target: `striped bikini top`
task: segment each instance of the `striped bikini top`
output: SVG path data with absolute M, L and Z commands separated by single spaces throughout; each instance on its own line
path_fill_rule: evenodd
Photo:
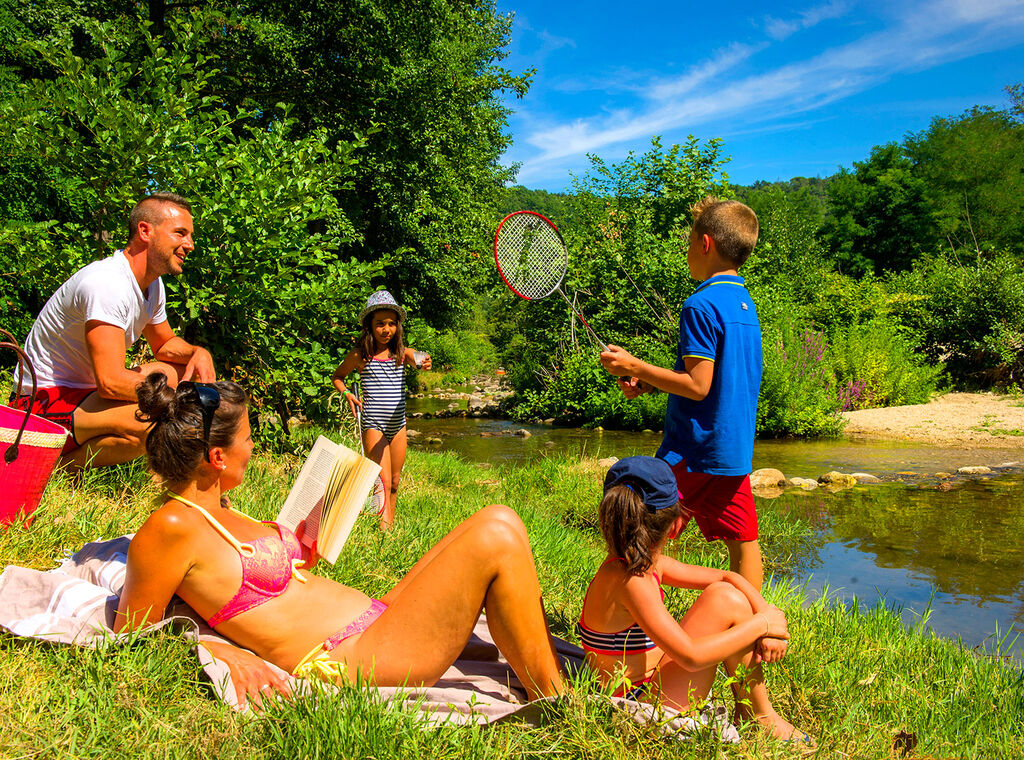
M 170 491 L 168 495 L 189 506 L 198 510 L 218 533 L 235 548 L 239 555 L 241 564 L 241 583 L 237 592 L 221 609 L 208 619 L 209 625 L 214 628 L 240 614 L 256 607 L 283 593 L 288 587 L 292 578 L 305 583 L 296 566 L 303 564 L 301 545 L 293 532 L 278 524 L 270 521 L 258 521 L 232 508 L 231 511 L 253 521 L 275 526 L 279 536 L 261 536 L 248 543 L 241 543 L 203 507 Z
M 657 647 L 640 625 L 636 623 L 624 629 L 614 632 L 603 632 L 597 631 L 585 625 L 584 621 L 586 606 L 586 597 L 578 625 L 582 646 L 584 650 L 600 654 L 621 655 L 637 654 L 652 650 Z M 653 573 L 654 577 L 658 583 L 663 601 L 665 597 L 665 591 L 661 587 L 661 580 L 659 574 Z M 620 558 L 611 558 L 601 565 L 607 564 Z

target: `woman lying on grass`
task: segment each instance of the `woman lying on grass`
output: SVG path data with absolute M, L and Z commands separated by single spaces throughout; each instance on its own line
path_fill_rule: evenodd
M 150 466 L 167 484 L 166 502 L 146 520 L 130 544 L 125 582 L 115 622 L 116 631 L 138 628 L 160 620 L 173 595 L 178 595 L 222 635 L 291 673 L 338 682 L 355 682 L 358 673 L 364 681 L 380 685 L 432 685 L 454 661 L 466 643 L 483 607 L 495 642 L 533 698 L 561 692 L 562 679 L 541 606 L 540 591 L 526 530 L 516 514 L 504 506 L 489 506 L 464 521 L 421 558 L 406 576 L 379 601 L 356 590 L 306 572 L 320 558 L 304 549 L 293 533 L 274 523 L 260 522 L 230 508 L 225 494 L 242 482 L 253 449 L 244 390 L 234 383 L 181 383 L 175 391 L 161 374 L 150 375 L 138 388 L 140 418 L 153 423 L 146 443 Z M 286 693 L 286 687 L 259 658 L 230 645 L 206 645 L 229 665 L 240 700 L 246 694 L 258 704 L 260 689 L 270 686 Z
M 784 614 L 737 573 L 683 564 L 662 554 L 668 540 L 679 535 L 689 520 L 679 500 L 675 477 L 667 462 L 650 457 L 636 456 L 617 461 L 608 471 L 598 517 L 609 553 L 587 589 L 579 625 L 587 660 L 605 682 L 626 680 L 614 695 L 634 699 L 655 700 L 684 711 L 708 696 L 720 661 L 732 677 L 743 664 L 744 675 L 733 683 L 737 720 L 755 720 L 774 737 L 813 745 L 813 740 L 777 714 L 769 700 L 760 663 L 782 660 L 789 635 Z M 665 608 L 662 585 L 704 590 L 678 623 Z

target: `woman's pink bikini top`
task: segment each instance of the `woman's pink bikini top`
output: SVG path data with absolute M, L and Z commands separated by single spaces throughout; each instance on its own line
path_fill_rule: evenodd
M 257 521 L 232 508 L 231 511 L 253 521 L 276 526 L 279 536 L 262 536 L 249 543 L 241 543 L 216 520 L 206 509 L 170 491 L 170 496 L 187 505 L 200 511 L 215 530 L 238 551 L 241 564 L 241 584 L 236 594 L 221 609 L 208 619 L 209 626 L 215 627 L 282 594 L 288 587 L 292 577 L 303 583 L 308 580 L 300 575 L 296 566 L 303 564 L 301 545 L 292 531 L 272 521 Z

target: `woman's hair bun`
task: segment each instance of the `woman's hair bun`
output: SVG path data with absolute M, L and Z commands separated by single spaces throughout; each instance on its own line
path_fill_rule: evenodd
M 166 422 L 172 417 L 175 405 L 176 391 L 168 385 L 166 376 L 162 373 L 153 373 L 147 376 L 136 388 L 139 409 L 136 416 L 141 422 Z

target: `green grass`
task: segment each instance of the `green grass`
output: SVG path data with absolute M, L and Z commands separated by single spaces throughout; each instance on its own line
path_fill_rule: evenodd
M 1024 430 L 1016 429 L 1009 429 L 996 427 L 997 419 L 997 415 L 986 415 L 980 424 L 971 429 L 978 432 L 986 432 L 994 436 L 1024 436 Z
M 706 738 L 684 743 L 660 739 L 656 727 L 640 726 L 585 696 L 597 690 L 593 682 L 581 682 L 540 729 L 516 724 L 426 730 L 421 714 L 378 704 L 367 693 L 350 690 L 343 699 L 321 694 L 278 707 L 258 719 L 236 715 L 213 698 L 184 642 L 169 634 L 100 652 L 47 645 L 0 635 L 0 757 L 291 758 L 321 757 L 468 758 L 538 757 L 553 758 L 793 758 L 791 749 L 750 732 L 742 745 L 720 747 Z M 788 658 L 768 670 L 769 686 L 778 710 L 819 739 L 821 758 L 888 758 L 897 732 L 914 732 L 919 743 L 911 757 L 1017 758 L 1024 755 L 1024 684 L 1019 670 L 996 656 L 979 656 L 920 627 L 906 630 L 897 611 L 819 600 L 805 607 L 802 590 L 782 581 L 768 589 L 767 596 L 787 610 L 793 639 Z M 450 455 L 412 452 L 404 474 L 396 528 L 389 536 L 379 533 L 373 520 L 360 520 L 337 567 L 321 566 L 326 575 L 376 595 L 385 591 L 445 532 L 479 507 L 497 501 L 515 506 L 530 531 L 551 628 L 556 634 L 573 640 L 584 589 L 604 554 L 594 522 L 603 473 L 593 460 L 549 459 L 518 468 L 481 468 Z M 143 467 L 136 465 L 54 479 L 32 526 L 0 532 L 0 561 L 46 569 L 86 541 L 136 530 L 159 493 Z M 272 518 L 300 464 L 295 457 L 256 455 L 235 503 L 257 517 Z M 762 540 L 768 568 L 782 569 L 797 543 L 806 539 L 810 528 L 797 517 L 762 507 Z M 673 549 L 683 560 L 723 566 L 727 559 L 719 544 L 706 544 L 691 527 Z M 680 615 L 692 594 L 673 590 L 667 604 Z M 715 700 L 728 703 L 727 686 L 720 678 Z

